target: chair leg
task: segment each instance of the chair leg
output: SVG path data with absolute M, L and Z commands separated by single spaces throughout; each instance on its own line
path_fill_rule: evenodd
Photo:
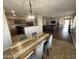
M 42 56 L 42 59 L 44 59 L 44 56 Z
M 47 54 L 49 57 L 49 49 L 47 49 Z

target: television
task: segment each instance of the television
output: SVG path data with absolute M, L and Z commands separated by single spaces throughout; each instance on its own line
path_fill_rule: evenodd
M 55 21 L 52 21 L 50 22 L 55 24 Z

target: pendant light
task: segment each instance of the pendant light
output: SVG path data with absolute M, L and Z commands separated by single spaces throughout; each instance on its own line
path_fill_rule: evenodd
M 28 19 L 29 19 L 31 20 L 35 18 L 33 14 L 32 13 L 32 5 L 30 0 L 29 0 L 30 10 L 30 16 L 29 14 Z

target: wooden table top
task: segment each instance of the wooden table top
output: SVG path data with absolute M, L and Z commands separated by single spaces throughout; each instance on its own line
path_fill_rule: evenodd
M 20 42 L 17 43 L 12 45 L 10 48 L 3 52 L 4 58 L 6 55 L 6 58 L 3 59 L 10 59 L 8 58 L 7 57 L 8 56 L 12 56 L 13 58 L 14 59 L 14 58 L 17 59 L 23 59 L 35 49 L 36 45 L 43 41 L 43 40 L 47 40 L 45 39 L 47 38 L 51 35 L 49 34 L 43 33 L 40 35 L 36 35 L 35 37 L 29 38 L 27 40 Z

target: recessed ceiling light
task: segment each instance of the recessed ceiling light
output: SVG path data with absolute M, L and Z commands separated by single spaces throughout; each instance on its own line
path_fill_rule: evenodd
M 16 14 L 13 14 L 13 16 L 16 16 Z
M 13 10 L 10 11 L 13 13 L 15 13 L 15 11 Z

